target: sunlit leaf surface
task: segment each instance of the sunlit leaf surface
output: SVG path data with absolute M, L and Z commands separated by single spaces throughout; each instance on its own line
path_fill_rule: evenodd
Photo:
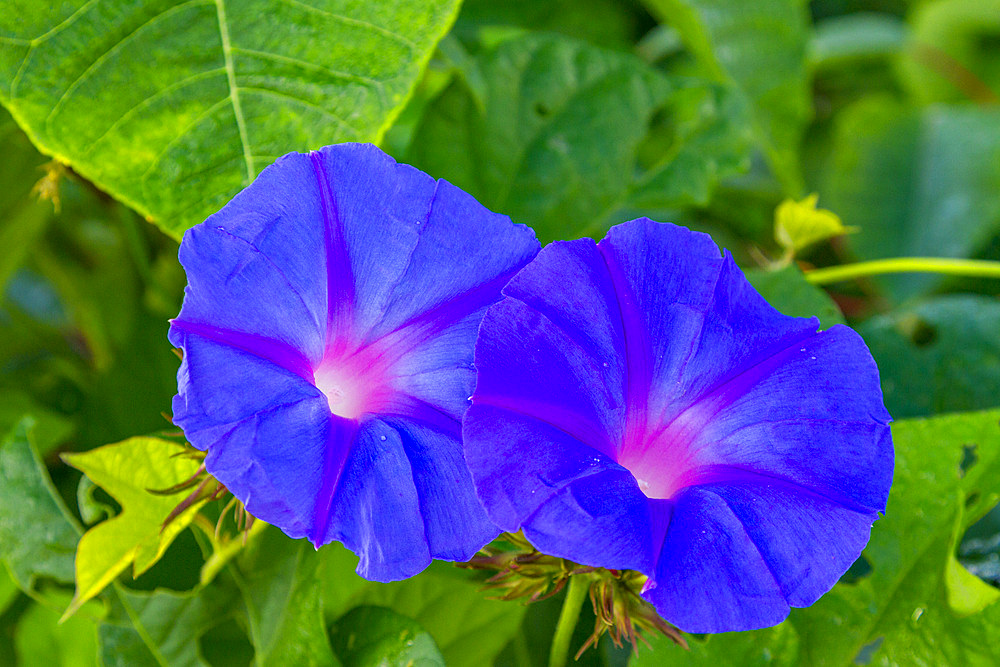
M 277 157 L 292 150 L 307 150 L 338 141 L 377 141 L 400 110 L 435 45 L 454 19 L 457 1 L 363 3 L 332 0 L 69 0 L 57 3 L 26 3 L 0 15 L 0 99 L 43 152 L 58 158 L 144 214 L 175 237 L 216 210 Z

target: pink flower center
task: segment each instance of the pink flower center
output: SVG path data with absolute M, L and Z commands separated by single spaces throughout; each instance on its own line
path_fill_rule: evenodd
M 331 413 L 347 419 L 356 419 L 366 413 L 378 412 L 390 402 L 393 393 L 387 382 L 387 369 L 380 356 L 369 348 L 364 348 L 353 353 L 345 354 L 331 354 L 330 350 L 314 372 L 314 384 L 326 397 Z

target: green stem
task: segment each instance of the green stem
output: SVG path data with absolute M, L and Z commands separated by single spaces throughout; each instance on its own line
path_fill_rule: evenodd
M 256 540 L 268 525 L 262 521 L 256 520 L 246 534 L 246 544 L 242 536 L 236 535 L 225 542 L 216 543 L 215 550 L 205 562 L 201 569 L 200 580 L 201 585 L 206 585 L 212 581 L 225 566 L 249 544 Z
M 893 273 L 933 273 L 949 275 L 988 278 L 1000 278 L 1000 261 L 939 258 L 905 257 L 862 262 L 818 269 L 806 272 L 804 277 L 812 284 L 823 285 L 875 275 Z
M 585 597 L 589 588 L 589 577 L 579 574 L 570 576 L 566 594 L 556 628 L 549 655 L 549 667 L 565 667 L 568 657 L 571 639 L 578 620 Z

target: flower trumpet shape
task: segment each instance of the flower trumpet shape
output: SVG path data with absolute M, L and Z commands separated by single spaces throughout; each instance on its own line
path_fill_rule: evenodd
M 540 551 L 590 566 L 639 571 L 648 577 L 643 594 L 666 620 L 689 632 L 724 632 L 765 627 L 782 621 L 792 606 L 809 606 L 830 588 L 860 554 L 887 499 L 893 468 L 893 450 L 875 364 L 861 338 L 844 325 L 817 333 L 818 321 L 781 315 L 754 291 L 727 253 L 723 257 L 709 236 L 642 218 L 613 228 L 600 243 L 585 239 L 549 245 L 503 289 L 506 297 L 486 312 L 476 349 L 478 383 L 464 425 L 466 455 L 479 495 L 493 521 L 505 531 L 521 531 Z
M 486 307 L 500 298 L 503 285 L 539 251 L 533 231 L 489 211 L 460 189 L 393 160 L 372 145 L 346 144 L 280 158 L 220 211 L 186 233 L 179 253 L 189 281 L 180 315 L 171 324 L 169 340 L 183 351 L 173 418 L 196 448 L 207 451 L 206 469 L 243 502 L 250 513 L 295 537 L 308 537 L 317 547 L 337 539 L 360 556 L 359 574 L 383 582 L 412 576 L 436 558 L 464 561 L 498 533 L 477 500 L 460 442 L 461 423 L 475 379 L 472 361 L 476 333 Z

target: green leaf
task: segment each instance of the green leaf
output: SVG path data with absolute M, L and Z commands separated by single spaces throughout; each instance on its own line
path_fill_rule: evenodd
M 818 195 L 814 193 L 800 201 L 785 199 L 775 210 L 775 239 L 786 251 L 789 257 L 813 244 L 856 231 L 856 229 L 845 227 L 839 217 L 834 213 L 825 209 L 817 209 Z
M 64 623 L 59 623 L 59 613 L 34 603 L 19 620 L 16 627 L 15 646 L 20 665 L 58 665 L 62 667 L 85 667 L 97 665 L 97 638 L 96 627 L 92 620 L 82 616 L 71 619 Z
M 325 562 L 307 541 L 290 539 L 272 527 L 252 543 L 238 561 L 239 570 L 236 574 L 242 595 L 251 639 L 256 651 L 256 664 L 321 665 L 335 665 L 336 661 L 330 649 L 323 612 L 321 584 Z
M 651 638 L 651 650 L 646 647 L 640 647 L 637 654 L 629 663 L 629 667 L 657 667 L 661 665 L 709 667 L 796 667 L 812 664 L 801 659 L 802 648 L 798 634 L 790 621 L 769 630 L 711 635 L 705 638 L 688 637 L 689 650 L 685 650 L 671 641 L 661 637 Z
M 429 633 L 416 622 L 389 609 L 373 606 L 361 606 L 355 608 L 339 620 L 331 629 L 335 650 L 345 667 L 380 667 L 384 666 L 443 667 L 447 664 L 439 651 Z
M 37 579 L 51 579 L 64 583 L 73 582 L 73 555 L 79 538 L 77 529 L 48 478 L 46 471 L 33 449 L 30 435 L 33 422 L 29 417 L 19 421 L 4 437 L 0 445 L 0 519 L 0 558 L 7 564 L 13 577 L 21 588 L 27 591 L 34 590 Z
M 77 508 L 85 525 L 90 526 L 104 519 L 113 517 L 116 511 L 112 505 L 96 497 L 96 492 L 100 488 L 84 475 L 80 477 L 77 489 Z
M 15 582 L 6 566 L 0 561 L 0 616 L 6 610 L 11 601 L 17 597 L 19 590 L 17 583 Z
M 995 103 L 1000 101 L 1000 63 L 997 58 L 996 45 L 1000 35 L 1000 0 L 938 0 L 922 3 L 911 15 L 912 35 L 906 57 L 899 60 L 902 81 L 917 100 L 924 103 L 962 101 L 971 100 L 982 103 Z
M 482 582 L 456 570 L 452 565 L 436 564 L 426 571 L 407 580 L 365 588 L 354 598 L 354 602 L 386 607 L 415 620 L 430 633 L 449 667 L 468 666 L 489 665 L 497 655 L 516 633 L 527 609 L 520 603 L 487 598 L 489 593 L 481 590 Z
M 890 58 L 901 52 L 908 36 L 906 27 L 899 17 L 886 13 L 865 12 L 832 17 L 817 24 L 810 46 L 810 64 L 817 69 L 836 69 L 851 64 Z
M 331 623 L 346 611 L 355 595 L 363 589 L 378 586 L 378 584 L 368 581 L 356 574 L 356 569 L 359 561 L 358 557 L 339 543 L 335 542 L 325 546 L 316 553 L 323 562 L 320 568 L 322 575 L 320 582 L 322 603 L 327 623 Z
M 221 0 L 69 0 L 59 3 L 21 3 L 0 15 L 0 98 L 41 151 L 70 164 L 74 169 L 154 221 L 175 237 L 219 208 L 279 155 L 342 141 L 378 141 L 405 102 L 438 41 L 456 17 L 458 0 L 351 2 L 343 0 L 305 0 L 228 2 Z
M 804 128 L 811 115 L 811 103 L 806 57 L 809 34 L 808 6 L 805 0 L 759 0 L 752 2 L 734 2 L 730 0 L 643 0 L 652 13 L 676 28 L 684 42 L 705 69 L 720 82 L 734 82 L 745 94 L 752 104 L 758 142 L 769 157 L 773 169 L 789 196 L 800 196 L 803 187 L 798 160 L 798 150 Z
M 885 639 L 874 656 L 875 662 L 885 659 L 894 664 L 996 664 L 1000 657 L 1000 648 L 993 639 L 1000 622 L 1000 606 L 994 604 L 981 613 L 966 617 L 970 603 L 954 604 L 955 590 L 949 589 L 946 574 L 952 565 L 956 544 L 964 530 L 994 505 L 1000 495 L 1000 411 L 962 414 L 922 421 L 901 422 L 892 430 L 898 454 L 895 479 L 884 525 L 874 532 L 872 541 L 865 553 L 872 566 L 872 575 L 855 588 L 841 587 L 839 597 L 860 612 L 875 604 L 875 614 L 859 613 L 859 630 L 866 630 L 865 644 L 881 636 Z M 817 638 L 834 631 L 832 615 L 806 627 L 816 655 L 835 650 L 833 639 L 827 635 L 823 646 Z M 961 463 L 965 447 L 973 448 L 979 459 L 962 474 Z M 833 609 L 836 601 L 832 599 L 826 610 Z
M 617 0 L 507 0 L 498 3 L 494 0 L 465 0 L 455 26 L 455 33 L 472 36 L 476 31 L 488 26 L 517 26 L 535 31 L 556 32 L 602 46 L 629 50 L 637 37 L 641 26 L 642 15 L 629 3 Z
M 957 616 L 967 616 L 982 611 L 1000 599 L 1000 590 L 990 585 L 966 569 L 955 556 L 955 548 L 962 538 L 963 532 L 968 526 L 964 520 L 963 508 L 959 505 L 959 511 L 956 517 L 955 525 L 950 544 L 944 580 L 948 606 Z
M 163 523 L 185 496 L 181 495 L 154 495 L 150 490 L 167 489 L 191 477 L 199 466 L 198 462 L 187 457 L 175 456 L 181 450 L 175 442 L 153 437 L 135 437 L 122 442 L 82 453 L 63 455 L 64 460 L 81 471 L 116 500 L 123 507 L 120 514 L 89 529 L 80 540 L 76 557 L 76 594 L 65 616 L 71 615 L 85 602 L 99 593 L 132 563 L 134 576 L 138 576 L 159 560 L 175 537 L 190 524 L 205 500 L 193 504 L 163 528 Z
M 558 36 L 531 34 L 505 40 L 474 60 L 475 75 L 455 80 L 427 111 L 411 145 L 410 162 L 469 191 L 491 209 L 509 214 L 515 222 L 531 224 L 544 240 L 603 232 L 617 210 L 630 205 L 653 206 L 704 204 L 717 180 L 744 167 L 748 145 L 741 102 L 726 88 L 695 79 L 666 76 L 633 56 L 601 49 Z M 474 94 L 466 80 L 483 81 L 483 90 Z
M 198 650 L 198 638 L 213 626 L 226 618 L 234 601 L 235 590 L 216 586 L 193 594 L 178 594 L 160 591 L 153 594 L 131 593 L 119 589 L 113 599 L 112 613 L 99 628 L 100 658 L 105 667 L 135 667 L 149 665 L 159 667 L 203 667 L 207 665 Z
M 253 664 L 254 650 L 245 631 L 235 619 L 229 619 L 212 628 L 199 638 L 199 648 L 205 660 L 213 667 L 246 667 Z
M 73 431 L 73 423 L 64 416 L 40 405 L 25 392 L 13 390 L 5 390 L 4 400 L 0 405 L 0 433 L 8 433 L 14 428 L 24 415 L 31 415 L 33 422 L 31 433 L 31 440 L 40 454 L 44 454 L 61 444 Z
M 1000 304 L 994 298 L 970 295 L 935 297 L 912 307 L 873 318 L 858 327 L 858 332 L 865 338 L 880 369 L 884 397 L 890 413 L 898 417 L 927 416 L 939 413 L 983 409 L 997 405 L 1000 389 Z
M 954 558 L 956 543 L 966 529 L 1000 499 L 1000 409 L 986 412 L 958 414 L 926 420 L 903 420 L 892 425 L 897 467 L 885 517 L 876 522 L 864 555 L 872 571 L 853 584 L 839 584 L 811 608 L 793 611 L 788 621 L 770 630 L 714 635 L 706 641 L 693 641 L 690 654 L 675 650 L 667 642 L 657 641 L 654 651 L 641 653 L 635 665 L 661 664 L 668 655 L 673 664 L 721 667 L 746 664 L 821 665 L 881 664 L 886 665 L 995 665 L 1000 658 L 1000 647 L 995 640 L 996 627 L 1000 627 L 1000 605 L 983 582 L 974 583 Z M 966 448 L 974 449 L 977 462 L 963 470 L 961 465 Z
M 997 109 L 938 106 L 915 110 L 883 99 L 868 99 L 842 113 L 836 127 L 832 164 L 826 190 L 828 205 L 839 213 L 846 224 L 861 228 L 848 241 L 861 260 L 903 256 L 970 257 L 1000 229 L 1000 199 L 995 195 L 1000 188 L 1000 113 Z M 898 296 L 907 297 L 936 286 L 941 278 L 927 275 L 888 276 L 883 282 Z
M 794 266 L 788 266 L 776 271 L 771 271 L 760 269 L 752 269 L 745 272 L 746 277 L 758 292 L 774 307 L 785 315 L 797 317 L 819 317 L 822 328 L 828 328 L 836 324 L 844 324 L 844 317 L 836 304 L 825 291 L 807 281 L 800 270 Z

